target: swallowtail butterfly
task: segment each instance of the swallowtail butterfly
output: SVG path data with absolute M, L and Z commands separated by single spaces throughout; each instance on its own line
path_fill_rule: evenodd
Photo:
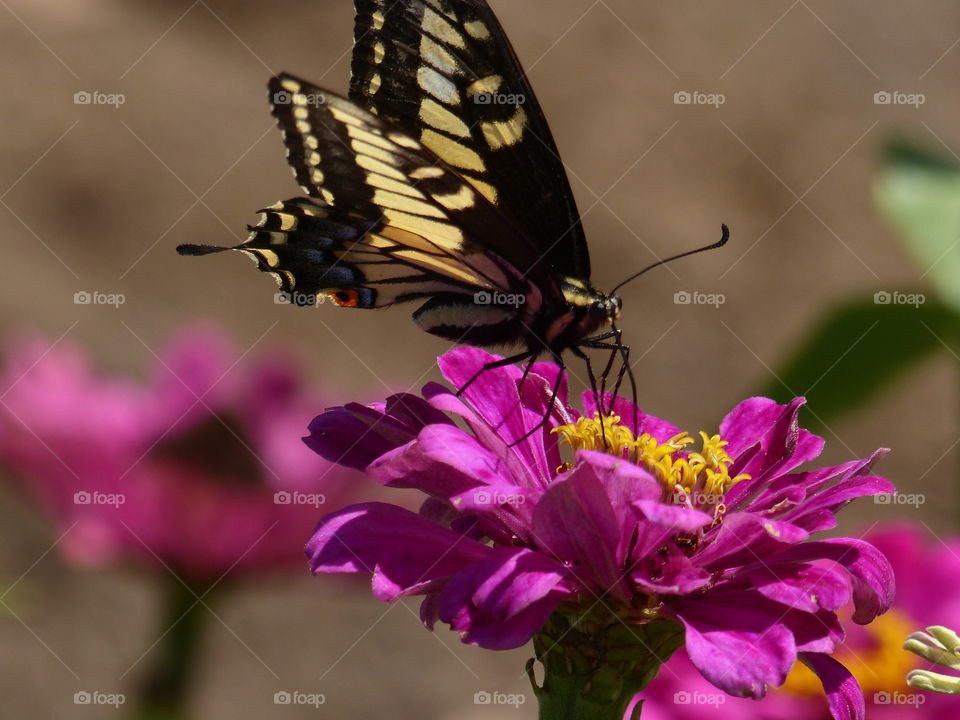
M 627 355 L 616 326 L 622 303 L 616 293 L 604 294 L 591 286 L 588 250 L 576 204 L 548 124 L 507 37 L 485 0 L 355 0 L 356 22 L 349 100 L 286 73 L 269 81 L 269 95 L 296 179 L 307 196 L 281 202 L 263 211 L 247 242 L 233 248 L 187 245 L 177 248 L 183 255 L 201 255 L 231 248 L 247 255 L 274 278 L 293 304 L 313 304 L 330 299 L 344 307 L 379 308 L 405 302 L 421 302 L 413 317 L 423 330 L 451 341 L 479 346 L 508 346 L 521 351 L 502 364 L 547 355 L 562 367 L 565 350 L 584 358 L 581 347 L 601 347 L 613 350 L 604 379 L 618 351 L 627 367 Z

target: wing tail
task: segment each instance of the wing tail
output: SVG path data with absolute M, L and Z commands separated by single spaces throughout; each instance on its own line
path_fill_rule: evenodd
M 181 244 L 176 249 L 181 256 L 202 256 L 230 250 L 236 248 L 201 244 Z

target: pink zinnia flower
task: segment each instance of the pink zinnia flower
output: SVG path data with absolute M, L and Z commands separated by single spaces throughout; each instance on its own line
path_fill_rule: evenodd
M 636 435 L 619 421 L 633 422 L 635 407 L 621 398 L 612 399 L 611 412 L 600 421 L 591 392 L 584 395 L 582 415 L 567 403 L 565 388 L 545 428 L 526 436 L 543 418 L 558 368 L 539 363 L 519 394 L 520 369 L 511 366 L 483 373 L 464 393 L 465 403 L 440 385 L 427 386 L 423 399 L 405 394 L 373 406 L 349 405 L 326 412 L 313 422 L 307 443 L 326 458 L 360 469 L 385 486 L 420 489 L 429 496 L 419 514 L 379 502 L 355 505 L 324 517 L 307 548 L 315 573 L 372 572 L 374 596 L 387 601 L 408 595 L 425 595 L 420 614 L 428 628 L 439 619 L 461 634 L 462 641 L 493 649 L 515 648 L 532 639 L 549 678 L 605 654 L 624 683 L 603 686 L 608 705 L 623 707 L 681 642 L 693 664 L 711 684 L 734 696 L 762 698 L 770 685 L 782 685 L 798 658 L 821 678 L 835 718 L 862 718 L 864 699 L 852 674 L 830 657 L 844 637 L 836 611 L 852 601 L 856 623 L 868 623 L 891 606 L 894 587 L 890 564 L 872 544 L 851 538 L 812 540 L 812 535 L 836 527 L 835 512 L 856 497 L 891 492 L 892 484 L 869 471 L 882 452 L 838 466 L 802 471 L 798 467 L 820 455 L 824 441 L 797 426 L 801 399 L 784 406 L 760 397 L 742 402 L 725 417 L 718 435 L 701 434 L 702 446 L 668 422 L 638 411 Z M 451 351 L 439 360 L 447 381 L 459 388 L 495 356 L 470 348 Z M 563 461 L 562 441 L 576 450 L 571 462 Z
M 323 397 L 305 389 L 289 354 L 281 353 L 254 363 L 244 362 L 218 333 L 197 329 L 182 333 L 158 355 L 147 381 L 136 381 L 98 373 L 82 350 L 65 342 L 53 346 L 33 338 L 9 344 L 0 387 L 0 457 L 63 534 L 58 546 L 76 564 L 100 565 L 132 556 L 155 566 L 160 560 L 180 576 L 201 580 L 302 562 L 301 548 L 315 522 L 319 506 L 337 507 L 349 498 L 344 486 L 352 472 L 328 464 L 303 447 L 297 436 Z
M 863 538 L 882 551 L 890 561 L 896 578 L 897 598 L 890 611 L 866 627 L 851 622 L 852 607 L 845 608 L 841 615 L 846 636 L 834 653 L 834 658 L 848 668 L 858 680 L 866 699 L 866 717 L 872 720 L 898 720 L 903 717 L 930 720 L 960 716 L 960 698 L 922 692 L 907 685 L 906 674 L 930 664 L 903 650 L 904 639 L 914 630 L 929 623 L 960 626 L 960 596 L 956 591 L 956 579 L 960 574 L 960 535 L 933 539 L 923 527 L 906 523 L 891 523 L 868 532 Z M 664 667 L 659 675 L 642 694 L 644 720 L 713 720 L 719 711 L 725 720 L 827 720 L 830 710 L 819 694 L 815 678 L 803 667 L 796 668 L 782 687 L 771 693 L 761 705 L 734 698 L 718 697 L 684 655 L 676 654 Z

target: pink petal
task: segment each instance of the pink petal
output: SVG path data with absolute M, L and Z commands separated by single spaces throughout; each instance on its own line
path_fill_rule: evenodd
M 444 589 L 439 604 L 439 617 L 461 635 L 463 642 L 497 650 L 511 649 L 525 644 L 544 624 L 555 608 L 569 592 L 562 584 L 569 571 L 559 563 L 541 554 L 522 548 L 495 548 L 483 561 L 466 568 L 451 579 Z
M 859 684 L 852 674 L 840 663 L 829 656 L 817 653 L 801 653 L 799 659 L 819 677 L 826 693 L 831 714 L 835 720 L 865 720 L 865 700 Z
M 391 600 L 422 584 L 448 577 L 468 565 L 479 561 L 490 552 L 489 547 L 440 526 L 408 510 L 384 503 L 366 503 L 348 507 L 324 517 L 306 547 L 313 573 L 348 573 L 377 572 L 376 589 L 379 599 Z
M 796 649 L 793 635 L 779 620 L 780 614 L 764 607 L 755 593 L 709 593 L 701 599 L 682 601 L 673 611 L 686 628 L 686 649 L 691 660 L 707 680 L 731 695 L 758 699 L 764 697 L 768 685 L 778 686 L 783 683 L 796 659 Z
M 470 489 L 486 485 L 512 485 L 510 476 L 500 459 L 464 430 L 452 425 L 432 425 L 423 429 L 415 440 L 384 454 L 368 466 L 367 472 L 376 482 L 392 487 L 418 489 L 432 496 L 447 499 Z

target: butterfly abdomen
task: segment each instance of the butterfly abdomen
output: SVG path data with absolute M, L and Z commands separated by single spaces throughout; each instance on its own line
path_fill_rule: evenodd
M 618 296 L 609 297 L 587 286 L 579 284 L 564 286 L 566 305 L 543 304 L 525 295 L 482 291 L 471 296 L 448 294 L 433 297 L 413 314 L 415 321 L 425 331 L 453 342 L 483 347 L 525 347 L 536 354 L 549 350 L 557 354 L 577 345 L 585 338 L 607 328 L 619 317 L 621 302 Z
M 429 333 L 455 343 L 472 345 L 478 347 L 491 347 L 514 346 L 523 343 L 525 332 L 522 311 L 515 307 L 478 304 L 476 297 L 451 294 L 433 297 L 415 312 L 413 316 L 419 327 Z

